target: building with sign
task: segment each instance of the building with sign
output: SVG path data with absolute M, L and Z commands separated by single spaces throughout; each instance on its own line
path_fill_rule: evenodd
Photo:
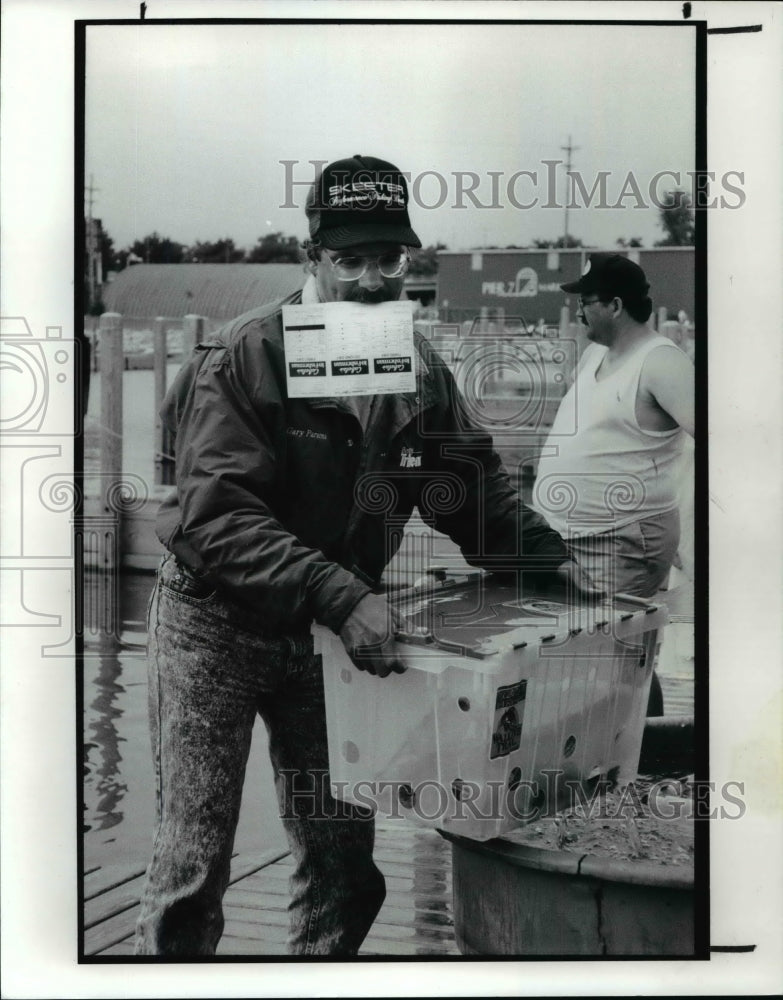
M 572 316 L 576 311 L 576 296 L 567 296 L 560 288 L 561 284 L 577 280 L 592 249 L 578 248 L 569 250 L 523 249 L 460 251 L 439 251 L 438 256 L 438 304 L 442 319 L 459 322 L 471 319 L 477 315 L 502 316 L 508 319 L 523 318 L 527 327 L 534 327 L 542 319 L 546 325 L 557 325 L 563 305 L 570 306 Z M 654 310 L 664 307 L 672 319 L 682 310 L 692 319 L 694 312 L 694 248 L 690 246 L 617 250 L 639 264 L 644 270 L 650 283 Z

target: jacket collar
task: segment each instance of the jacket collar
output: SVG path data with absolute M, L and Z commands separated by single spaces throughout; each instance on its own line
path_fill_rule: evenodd
M 316 278 L 313 274 L 309 274 L 301 291 L 301 303 L 304 305 L 312 305 L 320 302 L 320 298 L 318 294 Z

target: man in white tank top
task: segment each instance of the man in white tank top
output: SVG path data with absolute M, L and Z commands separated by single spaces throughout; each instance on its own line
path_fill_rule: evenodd
M 580 280 L 560 287 L 579 296 L 579 315 L 591 342 L 582 355 L 571 388 L 563 399 L 540 460 L 532 504 L 566 540 L 575 558 L 601 589 L 650 597 L 665 583 L 679 542 L 678 479 L 685 432 L 694 435 L 694 383 L 692 362 L 670 339 L 656 334 L 647 324 L 653 308 L 644 270 L 619 254 L 592 253 Z

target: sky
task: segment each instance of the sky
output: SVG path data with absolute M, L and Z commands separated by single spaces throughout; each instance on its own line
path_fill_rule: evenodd
M 590 192 L 601 171 L 607 172 L 604 206 L 587 208 L 582 194 L 568 214 L 568 232 L 591 246 L 613 246 L 618 238 L 640 237 L 646 247 L 664 236 L 648 191 L 659 171 L 678 171 L 686 189 L 694 162 L 695 100 L 695 33 L 686 26 L 437 24 L 149 25 L 93 25 L 87 28 L 85 135 L 86 180 L 94 185 L 93 210 L 119 250 L 155 230 L 185 244 L 228 237 L 247 249 L 269 231 L 305 238 L 304 181 L 313 180 L 312 160 L 333 160 L 358 153 L 387 159 L 411 174 L 411 220 L 424 245 L 442 242 L 451 249 L 516 244 L 561 237 L 565 229 L 565 145 L 573 144 L 572 163 Z M 667 175 L 656 184 L 659 195 L 676 185 Z M 641 202 L 627 175 L 632 172 L 647 208 Z

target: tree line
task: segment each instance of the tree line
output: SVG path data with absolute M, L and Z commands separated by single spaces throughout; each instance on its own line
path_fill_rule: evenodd
M 155 231 L 121 250 L 116 250 L 112 239 L 96 219 L 104 281 L 108 271 L 117 271 L 138 263 L 299 263 L 302 259 L 298 237 L 275 232 L 259 237 L 255 245 L 248 250 L 236 246 L 234 240 L 227 237 L 213 241 L 197 241 L 189 246 Z M 666 202 L 670 207 L 660 209 L 658 222 L 665 234 L 663 239 L 655 242 L 654 246 L 692 245 L 695 240 L 695 221 L 690 194 L 683 191 L 666 192 Z M 416 251 L 411 262 L 410 273 L 417 276 L 433 276 L 438 271 L 437 252 L 449 248 L 441 242 Z M 533 239 L 529 245 L 486 246 L 475 249 L 556 249 L 584 247 L 582 240 L 568 235 L 555 240 Z M 618 249 L 642 247 L 642 240 L 638 237 L 621 237 L 616 242 Z

